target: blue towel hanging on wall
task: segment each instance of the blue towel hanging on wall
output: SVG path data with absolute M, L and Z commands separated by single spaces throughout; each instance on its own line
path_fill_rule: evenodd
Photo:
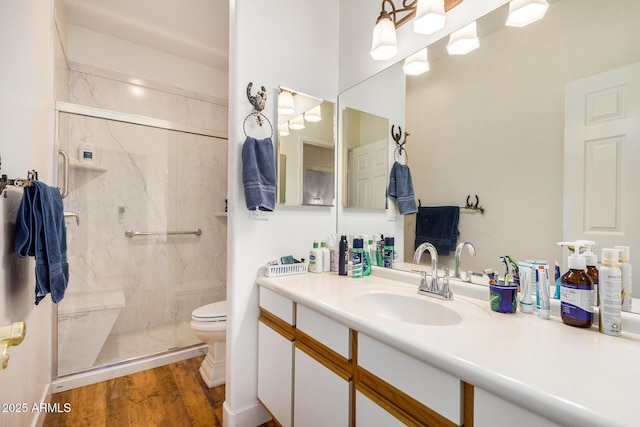
M 397 198 L 399 214 L 403 215 L 412 214 L 417 212 L 418 210 L 415 199 L 412 179 L 409 167 L 394 161 L 390 175 L 388 190 L 388 195 Z
M 58 189 L 49 186 L 39 181 L 32 180 L 30 187 L 25 187 L 22 200 L 17 215 L 15 240 L 16 252 L 19 257 L 35 256 L 35 302 L 36 306 L 49 292 L 54 303 L 58 303 L 63 297 L 68 284 L 69 270 L 66 255 L 67 246 L 66 241 L 66 230 L 62 199 Z
M 245 141 L 242 148 L 243 174 L 243 182 L 247 209 L 252 210 L 273 211 L 275 207 L 276 195 L 276 180 L 275 161 L 273 145 L 271 138 L 267 138 L 259 140 L 248 136 Z
M 415 241 L 414 250 L 422 243 L 427 242 L 432 243 L 436 248 L 439 255 L 448 256 L 449 252 L 455 250 L 459 234 L 458 225 L 460 208 L 456 206 L 425 207 L 419 206 L 416 218 Z

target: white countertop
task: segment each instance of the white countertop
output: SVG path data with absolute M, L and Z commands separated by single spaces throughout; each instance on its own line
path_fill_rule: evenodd
M 307 274 L 277 277 L 258 276 L 258 284 L 358 331 L 384 342 L 456 377 L 563 425 L 572 426 L 640 426 L 640 413 L 635 405 L 640 403 L 640 394 L 635 391 L 640 375 L 640 335 L 623 332 L 621 338 L 600 334 L 596 327 L 585 329 L 570 327 L 553 315 L 550 320 L 542 320 L 535 314 L 503 314 L 490 311 L 488 301 L 462 296 L 465 291 L 481 295 L 488 292 L 488 288 L 458 283 L 452 285 L 455 301 L 444 301 L 424 296 L 432 301 L 455 309 L 464 319 L 461 323 L 450 326 L 431 326 L 410 324 L 373 315 L 354 303 L 350 296 L 356 290 L 365 286 L 388 285 L 398 286 L 402 292 L 417 291 L 418 281 L 413 285 L 377 276 L 355 279 L 331 273 Z M 384 271 L 386 277 L 397 273 Z

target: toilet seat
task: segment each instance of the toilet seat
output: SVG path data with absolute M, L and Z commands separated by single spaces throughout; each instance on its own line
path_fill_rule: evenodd
M 192 312 L 192 320 L 198 322 L 222 322 L 226 321 L 227 306 L 226 301 L 219 301 L 200 307 L 196 309 Z

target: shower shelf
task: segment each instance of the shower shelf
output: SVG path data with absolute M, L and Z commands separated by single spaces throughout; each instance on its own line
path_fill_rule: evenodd
M 217 212 L 213 214 L 215 215 L 213 216 L 218 217 L 227 217 L 227 212 Z
M 90 170 L 100 172 L 105 172 L 108 170 L 107 169 L 96 165 L 91 163 L 85 162 L 75 159 L 69 159 L 69 164 L 71 168 L 77 169 Z

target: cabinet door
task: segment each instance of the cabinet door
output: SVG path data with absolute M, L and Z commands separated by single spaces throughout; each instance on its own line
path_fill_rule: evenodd
M 348 427 L 350 423 L 350 383 L 296 347 L 295 352 L 295 389 L 294 425 L 302 427 Z
M 258 384 L 258 398 L 283 427 L 290 427 L 292 423 L 292 389 L 293 359 L 293 342 L 287 339 L 260 321 L 259 324 Z
M 358 391 L 356 392 L 355 415 L 356 427 L 402 427 L 406 425 L 396 418 L 380 406 Z
M 474 427 L 509 427 L 513 426 L 524 427 L 560 427 L 560 425 L 543 417 L 507 401 L 477 387 L 475 387 L 474 396 Z M 541 412 L 545 412 L 543 408 L 540 408 Z

